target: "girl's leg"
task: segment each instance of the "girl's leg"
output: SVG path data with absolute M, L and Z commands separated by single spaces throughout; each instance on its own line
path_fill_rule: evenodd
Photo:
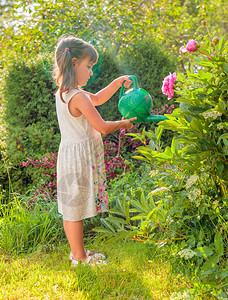
M 83 221 L 69 221 L 63 220 L 63 224 L 65 232 L 66 235 L 70 245 L 71 251 L 75 260 L 78 260 L 85 261 L 87 258 L 84 247 L 83 234 Z

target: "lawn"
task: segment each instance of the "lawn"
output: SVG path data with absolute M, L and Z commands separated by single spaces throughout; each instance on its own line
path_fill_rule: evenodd
M 1 288 L 0 300 L 39 299 L 114 299 L 189 299 L 191 298 L 174 297 L 170 296 L 175 292 L 190 289 L 193 285 L 193 281 L 187 276 L 185 276 L 172 266 L 170 262 L 155 254 L 148 245 L 140 243 L 120 241 L 120 242 L 106 245 L 102 244 L 97 245 L 87 248 L 101 250 L 107 255 L 108 265 L 98 265 L 93 267 L 80 265 L 75 268 L 71 265 L 68 259 L 69 248 L 66 242 L 52 248 L 40 249 L 33 253 L 17 256 L 1 253 L 0 260 Z M 193 299 L 210 299 L 197 297 Z

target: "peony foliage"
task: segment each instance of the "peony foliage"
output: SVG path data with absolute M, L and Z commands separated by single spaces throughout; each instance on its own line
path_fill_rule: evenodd
M 227 281 L 228 215 L 227 211 L 228 203 L 228 80 L 228 59 L 227 55 L 228 43 L 224 38 L 216 39 L 211 35 L 205 22 L 198 30 L 195 43 L 191 42 L 192 47 L 197 44 L 197 48 L 187 47 L 182 55 L 191 60 L 191 64 L 184 74 L 177 73 L 177 80 L 172 82 L 171 87 L 177 96 L 176 101 L 180 105 L 170 114 L 166 114 L 168 120 L 160 122 L 154 132 L 143 130 L 142 134 L 130 134 L 134 139 L 139 140 L 145 145 L 138 147 L 138 154 L 133 157 L 149 164 L 152 168 L 150 175 L 155 188 L 150 192 L 143 186 L 140 193 L 133 190 L 124 194 L 118 193 L 117 209 L 111 210 L 109 217 L 105 219 L 107 224 L 113 228 L 111 232 L 107 226 L 100 239 L 114 240 L 124 238 L 152 244 L 165 249 L 178 260 L 187 261 L 191 260 L 197 267 L 196 278 L 199 283 L 193 292 L 197 293 L 200 288 L 207 289 L 208 294 L 220 297 L 227 297 Z M 163 147 L 161 140 L 163 129 L 174 132 L 174 136 L 169 146 Z M 103 232 L 98 227 L 97 232 Z M 144 142 L 149 138 L 149 143 Z

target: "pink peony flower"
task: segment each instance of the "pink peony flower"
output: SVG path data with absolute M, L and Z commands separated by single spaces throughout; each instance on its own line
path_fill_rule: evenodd
M 197 42 L 196 41 L 192 39 L 192 40 L 189 41 L 186 46 L 186 50 L 190 52 L 195 52 L 197 48 Z
M 168 100 L 169 100 L 173 97 L 174 93 L 173 87 L 177 77 L 176 78 L 176 73 L 171 74 L 170 72 L 170 75 L 166 76 L 164 79 L 162 89 L 163 94 L 166 94 L 168 96 Z

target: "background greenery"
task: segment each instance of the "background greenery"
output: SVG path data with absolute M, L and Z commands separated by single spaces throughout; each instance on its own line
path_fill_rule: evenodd
M 227 299 L 227 146 L 227 42 L 227 1 L 217 0 L 196 1 L 186 0 L 165 1 L 147 0 L 108 1 L 103 0 L 89 1 L 6 1 L 0 4 L 0 72 L 1 76 L 0 91 L 0 159 L 1 225 L 0 229 L 1 251 L 19 253 L 29 253 L 41 247 L 42 253 L 65 240 L 60 225 L 62 221 L 56 210 L 55 191 L 55 163 L 59 137 L 54 101 L 55 85 L 51 78 L 54 48 L 61 34 L 73 34 L 90 42 L 99 50 L 100 58 L 93 76 L 86 89 L 95 93 L 121 74 L 133 74 L 137 76 L 140 86 L 150 92 L 155 100 L 155 106 L 160 110 L 160 106 L 169 103 L 161 92 L 162 79 L 175 70 L 178 74 L 178 80 L 175 86 L 175 96 L 169 104 L 175 102 L 176 109 L 168 121 L 158 124 L 148 124 L 126 139 L 126 132 L 115 136 L 119 140 L 108 153 L 111 163 L 116 158 L 110 155 L 113 150 L 132 167 L 109 183 L 110 213 L 84 222 L 86 235 L 90 239 L 95 236 L 98 240 L 112 241 L 132 239 L 139 243 L 146 243 L 144 250 L 149 260 L 156 256 L 164 258 L 161 262 L 170 261 L 176 271 L 190 275 L 194 283 L 167 292 L 171 298 L 171 292 L 178 292 L 170 299 Z M 117 108 L 118 92 L 105 106 L 98 108 L 105 119 L 120 119 Z M 194 37 L 202 47 L 193 55 L 179 55 L 179 48 Z M 147 164 L 134 163 L 129 150 L 133 144 L 129 139 L 133 137 L 138 145 L 137 159 Z M 220 42 L 215 46 L 213 36 L 218 36 Z M 39 187 L 46 188 L 42 193 L 36 193 Z M 206 21 L 207 26 L 200 27 L 202 19 Z M 118 296 L 133 294 L 128 290 Z M 90 272 L 92 282 L 97 277 Z M 31 160 L 27 167 L 22 165 L 28 162 L 27 157 Z M 96 226 L 99 234 L 91 231 Z M 114 264 L 122 260 L 118 257 Z M 121 141 L 128 142 L 122 146 Z M 113 137 L 108 137 L 111 143 Z

